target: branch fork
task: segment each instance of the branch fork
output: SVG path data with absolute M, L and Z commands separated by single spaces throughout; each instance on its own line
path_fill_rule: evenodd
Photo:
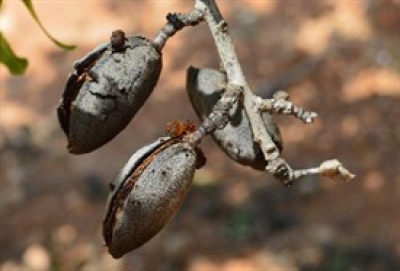
M 263 113 L 292 115 L 307 124 L 311 124 L 318 115 L 314 112 L 305 110 L 295 105 L 289 101 L 289 95 L 283 91 L 279 91 L 270 99 L 263 99 L 253 94 L 247 83 L 233 45 L 231 38 L 228 33 L 228 25 L 221 15 L 215 0 L 195 0 L 195 10 L 185 14 L 169 14 L 167 18 L 168 22 L 153 41 L 160 51 L 168 39 L 185 26 L 193 26 L 206 21 L 213 37 L 220 57 L 223 70 L 227 73 L 228 82 L 226 90 L 210 115 L 206 118 L 198 129 L 187 137 L 187 141 L 197 145 L 204 136 L 224 127 L 229 120 L 229 112 L 235 102 L 240 98 L 249 119 L 255 142 L 260 146 L 267 164 L 265 170 L 281 181 L 283 185 L 290 185 L 304 176 L 315 175 L 325 176 L 332 179 L 338 179 L 348 181 L 355 177 L 336 159 L 324 161 L 317 167 L 305 169 L 292 169 L 288 163 L 282 158 L 279 150 L 271 138 L 262 119 Z

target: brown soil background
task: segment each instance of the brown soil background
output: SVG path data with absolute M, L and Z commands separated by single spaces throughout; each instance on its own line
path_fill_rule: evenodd
M 163 72 L 154 93 L 129 126 L 108 145 L 90 154 L 75 157 L 67 153 L 65 137 L 58 125 L 55 112 L 67 76 L 75 60 L 108 38 L 113 29 L 122 28 L 128 33 L 142 33 L 152 38 L 165 22 L 167 12 L 184 12 L 190 10 L 194 1 L 163 0 L 135 1 L 90 0 L 86 1 L 34 1 L 39 16 L 52 34 L 61 40 L 79 45 L 74 52 L 65 52 L 54 46 L 42 33 L 18 0 L 6 0 L 1 14 L 3 31 L 19 55 L 28 57 L 30 64 L 26 74 L 18 77 L 10 75 L 3 66 L 0 70 L 0 270 L 155 270 L 222 271 L 241 270 L 325 270 L 329 271 L 350 270 L 392 271 L 400 269 L 400 34 L 400 0 L 340 0 L 336 1 L 220 0 L 220 7 L 227 21 L 247 78 L 253 89 L 262 92 L 272 87 L 284 87 L 299 106 L 318 112 L 320 117 L 315 124 L 307 126 L 290 117 L 277 117 L 285 143 L 284 157 L 296 168 L 312 166 L 327 158 L 337 157 L 358 176 L 351 184 L 337 183 L 317 177 L 308 178 L 290 188 L 283 187 L 267 174 L 238 165 L 228 159 L 209 138 L 201 144 L 209 160 L 206 167 L 197 172 L 193 187 L 182 208 L 162 232 L 141 248 L 116 261 L 111 258 L 102 245 L 101 224 L 107 193 L 107 185 L 135 150 L 161 135 L 166 122 L 175 119 L 196 119 L 185 92 L 185 71 L 188 65 L 219 68 L 219 60 L 206 25 L 181 31 L 165 47 Z

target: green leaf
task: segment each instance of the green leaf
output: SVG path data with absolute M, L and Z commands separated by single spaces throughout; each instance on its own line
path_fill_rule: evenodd
M 23 4 L 24 3 L 31 15 L 48 38 L 52 40 L 56 45 L 66 50 L 71 50 L 75 49 L 76 46 L 72 45 L 68 45 L 60 42 L 50 35 L 50 33 L 46 30 L 41 22 L 38 17 L 35 11 L 31 0 L 22 0 Z
M 21 74 L 26 70 L 28 63 L 27 59 L 16 56 L 12 50 L 12 49 L 7 41 L 1 32 L 0 33 L 0 63 L 3 63 L 9 70 L 12 74 L 20 75 Z

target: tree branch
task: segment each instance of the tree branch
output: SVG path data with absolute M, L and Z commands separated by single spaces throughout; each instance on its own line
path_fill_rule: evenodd
M 242 91 L 243 95 L 242 102 L 250 122 L 255 142 L 259 145 L 268 164 L 266 170 L 279 179 L 285 185 L 290 185 L 296 180 L 306 175 L 319 174 L 330 177 L 338 177 L 347 181 L 355 176 L 344 168 L 340 162 L 333 160 L 322 163 L 320 167 L 308 169 L 293 170 L 285 160 L 281 158 L 279 150 L 272 140 L 265 126 L 261 116 L 261 111 L 266 111 L 274 113 L 284 113 L 293 115 L 301 119 L 306 123 L 311 123 L 316 116 L 315 112 L 309 112 L 295 106 L 287 101 L 288 97 L 277 99 L 267 99 L 263 100 L 253 94 L 247 83 L 237 56 L 231 39 L 228 33 L 228 25 L 224 20 L 219 10 L 215 0 L 196 0 L 195 6 L 196 10 L 201 10 L 210 29 L 228 79 L 229 84 Z

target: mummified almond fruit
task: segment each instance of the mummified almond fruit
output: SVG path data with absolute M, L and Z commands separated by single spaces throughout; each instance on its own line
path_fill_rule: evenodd
M 124 129 L 152 92 L 158 80 L 162 66 L 162 57 L 160 52 L 155 49 L 149 40 L 138 36 L 126 37 L 122 31 L 114 31 L 110 42 L 101 45 L 75 63 L 75 71 L 69 75 L 61 102 L 57 110 L 60 124 L 68 138 L 68 148 L 71 153 L 79 154 L 90 152 L 103 145 L 116 136 L 120 131 Z
M 111 192 L 107 204 L 105 218 L 103 222 L 103 235 L 110 254 L 116 258 L 120 258 L 126 253 L 144 244 L 161 230 L 181 205 L 187 194 L 191 185 L 195 170 L 202 158 L 198 149 L 183 141 L 181 137 L 162 137 L 153 143 L 138 150 L 130 159 L 110 186 Z
M 220 147 L 230 158 L 239 163 L 253 167 L 255 169 L 264 170 L 266 165 L 264 157 L 258 144 L 253 141 L 253 135 L 248 117 L 242 105 L 238 101 L 232 108 L 230 114 L 232 117 L 228 123 L 224 128 L 215 130 L 212 135 L 215 141 Z M 209 115 L 220 98 L 223 90 L 227 83 L 226 75 L 223 72 L 211 69 L 199 69 L 190 67 L 187 72 L 187 90 L 192 104 L 197 114 L 202 121 Z M 270 114 L 264 112 L 263 117 L 264 123 L 272 139 L 281 152 L 282 144 L 280 133 Z

